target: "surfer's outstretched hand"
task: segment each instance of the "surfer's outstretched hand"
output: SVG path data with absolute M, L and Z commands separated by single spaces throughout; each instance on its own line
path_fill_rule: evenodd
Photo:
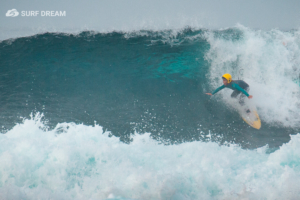
M 213 94 L 209 93 L 206 93 L 206 94 L 211 96 Z
M 249 99 L 253 98 L 253 96 L 251 95 L 249 95 L 248 98 Z

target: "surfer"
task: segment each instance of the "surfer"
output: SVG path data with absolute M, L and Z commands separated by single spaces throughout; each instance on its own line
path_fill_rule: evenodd
M 222 76 L 223 82 L 224 85 L 223 85 L 219 87 L 212 93 L 205 93 L 208 95 L 213 95 L 226 87 L 231 89 L 234 90 L 231 95 L 232 98 L 237 98 L 238 95 L 240 95 L 239 102 L 242 107 L 244 104 L 244 99 L 246 95 L 250 100 L 253 96 L 248 94 L 249 90 L 249 85 L 245 82 L 242 80 L 232 80 L 232 78 L 230 74 L 225 74 Z M 250 111 L 248 108 L 247 113 L 251 112 Z M 240 94 L 243 93 L 244 95 Z

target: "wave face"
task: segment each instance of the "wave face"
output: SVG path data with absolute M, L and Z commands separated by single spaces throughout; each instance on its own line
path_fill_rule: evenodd
M 2 41 L 0 45 L 1 80 L 1 114 L 2 120 L 0 156 L 1 163 L 5 163 L 1 168 L 0 194 L 3 198 L 34 199 L 87 199 L 191 199 L 253 199 L 296 198 L 299 194 L 298 146 L 300 129 L 300 67 L 300 35 L 298 30 L 285 31 L 275 30 L 268 31 L 252 30 L 242 26 L 221 30 L 193 29 L 176 30 L 97 33 L 89 30 L 76 35 L 63 33 L 47 33 Z M 212 97 L 205 95 L 222 84 L 221 76 L 225 73 L 231 73 L 234 79 L 244 79 L 250 86 L 250 92 L 262 121 L 262 129 L 256 130 L 246 125 L 232 106 L 231 90 L 224 89 Z M 18 191 L 13 198 L 11 191 Z M 26 119 L 31 112 L 31 119 Z

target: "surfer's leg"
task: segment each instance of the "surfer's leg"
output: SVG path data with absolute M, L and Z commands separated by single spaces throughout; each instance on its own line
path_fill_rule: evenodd
M 243 94 L 241 94 L 239 98 L 239 102 L 241 106 L 244 106 L 245 104 L 245 100 L 246 96 Z M 248 94 L 249 91 L 249 87 L 248 87 L 244 89 Z
M 241 94 L 239 99 L 239 103 L 241 106 L 245 106 L 245 101 L 244 101 L 246 97 L 244 94 Z M 246 112 L 249 113 L 250 113 L 250 112 L 249 108 L 245 108 L 247 109 Z
M 240 96 L 241 92 L 237 90 L 234 90 L 231 95 L 231 99 L 232 98 L 238 99 L 240 104 L 242 105 L 240 102 L 240 98 L 241 94 Z M 238 98 L 238 96 L 239 96 L 239 97 Z
M 243 106 L 245 105 L 245 101 L 246 95 L 242 94 L 241 93 L 239 100 L 240 105 Z M 250 88 L 248 87 L 244 89 L 247 93 L 249 92 Z M 248 107 L 246 111 L 248 113 L 250 113 L 250 111 Z
M 236 90 L 232 92 L 231 97 L 232 98 L 237 98 L 237 97 L 241 92 Z
M 244 100 L 245 96 L 244 94 L 241 94 L 239 98 L 239 104 L 242 106 L 246 105 L 245 104 Z

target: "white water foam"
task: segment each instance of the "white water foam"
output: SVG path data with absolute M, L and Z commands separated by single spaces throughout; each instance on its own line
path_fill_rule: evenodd
M 283 32 L 278 30 L 266 31 L 254 31 L 242 26 L 237 26 L 236 29 L 242 32 L 242 38 L 237 40 L 229 39 L 215 35 L 215 32 L 207 32 L 206 37 L 211 46 L 210 50 L 205 57 L 211 62 L 210 73 L 211 86 L 214 89 L 223 84 L 221 77 L 224 73 L 228 73 L 232 74 L 234 80 L 239 78 L 247 82 L 250 86 L 250 94 L 254 96 L 252 100 L 257 105 L 259 114 L 264 122 L 275 124 L 287 127 L 300 127 L 300 89 L 298 81 L 300 78 L 300 31 L 290 32 Z M 221 93 L 225 102 L 230 98 L 231 90 L 223 90 Z
M 260 148 L 255 150 L 244 150 L 235 145 L 221 146 L 212 142 L 198 142 L 198 141 L 166 146 L 152 139 L 150 134 L 134 135 L 132 144 L 124 144 L 115 137 L 109 137 L 109 132 L 103 132 L 102 127 L 98 125 L 90 126 L 71 123 L 62 123 L 57 125 L 55 129 L 49 131 L 41 120 L 42 116 L 38 114 L 31 119 L 26 119 L 5 134 L 0 134 L 0 199 L 138 199 L 163 199 L 181 200 L 186 199 L 297 199 L 300 195 L 300 134 L 291 136 L 291 141 L 270 155 L 266 153 L 267 147 Z

